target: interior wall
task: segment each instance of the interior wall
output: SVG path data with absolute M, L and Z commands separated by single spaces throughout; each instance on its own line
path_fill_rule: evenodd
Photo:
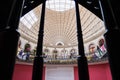
M 16 64 L 14 69 L 13 78 L 12 80 L 32 80 L 32 67 L 34 66 L 30 65 L 18 64 Z M 43 80 L 45 80 L 45 66 L 43 69 Z
M 103 64 L 99 64 L 93 65 L 89 65 L 88 70 L 89 68 L 89 72 L 90 80 L 112 80 L 110 71 L 109 64 L 107 63 Z M 74 67 L 74 69 L 75 77 L 74 75 L 75 80 L 79 80 L 78 77 L 78 67 Z
M 107 63 L 103 64 L 101 64 L 89 65 L 89 70 L 90 80 L 112 80 L 110 71 L 109 64 Z M 34 66 L 30 65 L 16 64 L 15 67 L 13 76 L 13 80 L 32 80 L 32 67 Z M 78 67 L 74 67 L 74 80 L 79 80 L 78 77 Z M 43 73 L 43 80 L 45 80 L 45 68 L 44 66 Z

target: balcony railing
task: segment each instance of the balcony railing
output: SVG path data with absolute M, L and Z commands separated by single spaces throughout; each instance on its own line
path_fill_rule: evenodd
M 81 56 L 78 55 L 72 56 L 73 57 L 65 56 L 58 56 L 56 57 L 52 55 L 42 55 L 44 62 L 44 64 L 77 64 L 77 58 Z M 107 61 L 108 59 L 107 52 L 106 54 L 101 57 L 102 58 L 90 56 L 86 55 L 88 62 L 89 63 L 94 63 L 98 62 Z M 16 60 L 19 61 L 24 62 L 33 63 L 34 58 L 35 56 L 34 55 L 30 55 L 29 59 L 27 60 L 23 59 L 19 59 L 17 56 Z

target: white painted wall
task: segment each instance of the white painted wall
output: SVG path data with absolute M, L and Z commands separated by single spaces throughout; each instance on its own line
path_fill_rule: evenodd
M 67 67 L 69 66 L 65 67 L 66 66 L 62 67 L 56 66 L 49 67 L 51 66 L 47 66 L 45 72 L 46 70 L 45 74 L 46 72 L 45 79 L 46 80 L 74 80 L 74 68 L 72 67 Z

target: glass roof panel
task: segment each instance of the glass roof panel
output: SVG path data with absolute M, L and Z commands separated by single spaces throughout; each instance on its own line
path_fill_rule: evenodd
M 31 11 L 25 15 L 22 17 L 21 17 L 20 21 L 27 27 L 30 29 L 34 24 L 36 21 L 37 23 L 37 19 L 38 20 L 33 11 Z
M 65 11 L 71 9 L 75 7 L 75 5 L 74 1 L 70 0 L 47 0 L 46 3 L 46 8 L 56 11 Z

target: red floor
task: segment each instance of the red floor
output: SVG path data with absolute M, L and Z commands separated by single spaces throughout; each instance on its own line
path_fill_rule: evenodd
M 109 64 L 107 63 L 105 63 L 103 64 L 89 65 L 89 70 L 90 80 L 112 80 L 110 71 L 109 66 Z M 20 64 L 16 64 L 15 67 L 14 71 L 13 80 L 31 80 L 32 76 L 32 65 L 26 65 Z M 74 78 L 76 80 L 78 80 L 78 71 L 77 73 L 78 68 L 76 67 L 74 67 L 74 75 L 75 73 Z M 45 80 L 45 67 L 44 69 L 43 73 L 44 71 L 43 76 L 43 80 Z

